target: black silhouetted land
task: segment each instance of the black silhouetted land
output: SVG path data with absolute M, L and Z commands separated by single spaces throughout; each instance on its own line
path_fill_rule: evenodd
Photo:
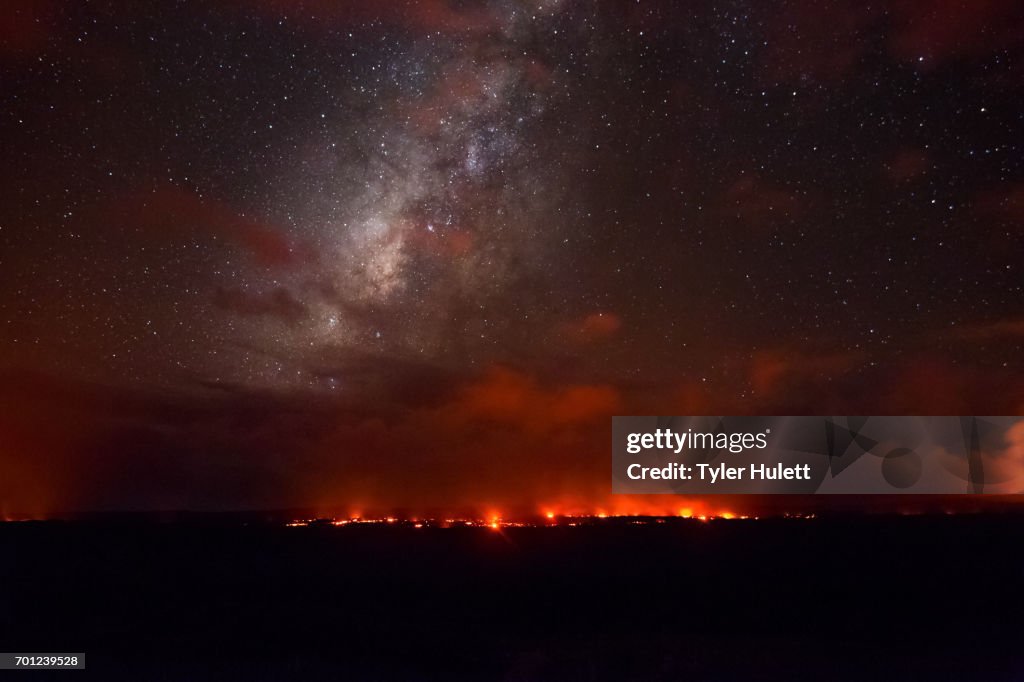
M 87 653 L 86 672 L 24 673 L 25 679 L 168 680 L 491 680 L 948 679 L 1012 679 L 1024 674 L 1020 643 L 1024 628 L 1024 550 L 1020 541 L 1021 517 L 1003 514 L 664 522 L 640 526 L 620 518 L 578 527 L 416 529 L 406 526 L 284 528 L 277 524 L 115 520 L 0 524 L 0 642 L 4 651 L 79 651 Z

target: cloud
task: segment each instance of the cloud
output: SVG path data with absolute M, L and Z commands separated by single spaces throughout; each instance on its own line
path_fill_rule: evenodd
M 530 373 L 494 364 L 478 375 L 462 379 L 445 398 L 431 405 L 409 406 L 383 414 L 341 419 L 331 435 L 312 445 L 312 454 L 306 456 L 325 467 L 311 496 L 321 508 L 402 508 L 424 512 L 434 509 L 446 514 L 462 508 L 482 515 L 525 508 L 535 510 L 535 505 L 558 496 L 596 490 L 608 475 L 603 454 L 610 434 L 610 417 L 622 409 L 621 393 L 611 385 L 543 382 Z
M 864 357 L 860 354 L 843 352 L 816 354 L 794 348 L 779 348 L 754 352 L 749 367 L 749 379 L 751 387 L 759 394 L 770 395 L 774 392 L 780 392 L 792 383 L 818 379 L 822 377 L 837 378 L 852 368 Z
M 616 335 L 622 329 L 623 323 L 621 316 L 611 312 L 604 311 L 587 314 L 583 317 L 561 325 L 561 334 L 575 344 L 590 344 L 608 339 Z
M 609 384 L 545 383 L 529 373 L 494 365 L 472 377 L 420 372 L 420 381 L 440 388 L 410 387 L 405 370 L 380 398 L 368 403 L 362 390 L 353 395 L 260 390 L 218 386 L 169 393 L 110 386 L 34 373 L 0 373 L 0 512 L 40 515 L 79 510 L 152 509 L 222 509 L 365 505 L 387 510 L 409 504 L 420 509 L 499 504 L 506 508 L 520 501 L 540 499 L 557 491 L 588 490 L 607 475 L 604 458 L 596 457 L 607 444 L 611 416 L 622 409 L 621 394 Z M 404 403 L 410 389 L 419 390 L 427 402 Z
M 892 3 L 890 9 L 892 26 L 889 37 L 889 49 L 893 56 L 926 67 L 933 67 L 947 61 L 959 58 L 976 58 L 1007 50 L 1020 50 L 1024 45 L 1024 12 L 1020 3 L 1013 0 L 979 0 L 968 2 L 957 0 L 902 0 Z
M 135 192 L 98 208 L 97 220 L 118 223 L 124 232 L 142 235 L 145 239 L 163 244 L 190 239 L 222 240 L 246 253 L 260 266 L 279 267 L 295 264 L 306 252 L 295 244 L 279 228 L 244 215 L 227 203 L 203 197 L 172 185 L 161 185 L 147 192 Z
M 1017 182 L 1003 184 L 980 192 L 976 200 L 978 208 L 988 215 L 1018 223 L 1024 223 L 1024 182 Z
M 32 56 L 46 49 L 58 34 L 58 17 L 59 11 L 57 3 L 47 0 L 5 0 L 0 6 L 0 56 L 13 57 L 23 57 Z
M 62 512 L 95 510 L 272 508 L 300 504 L 320 467 L 295 461 L 292 454 L 331 431 L 333 403 L 312 405 L 287 394 L 237 390 L 162 391 L 110 386 L 37 372 L 0 372 L 0 507 L 0 511 L 41 516 Z
M 481 379 L 464 387 L 455 400 L 441 409 L 442 416 L 456 423 L 474 422 L 488 422 L 510 424 L 534 432 L 546 432 L 557 428 L 586 422 L 602 416 L 612 416 L 621 406 L 621 397 L 612 386 L 583 384 L 547 387 L 540 384 L 533 376 L 501 366 L 494 366 L 487 370 Z
M 738 179 L 720 195 L 718 209 L 723 218 L 730 218 L 752 227 L 770 227 L 796 218 L 802 214 L 805 208 L 804 203 L 798 193 L 779 185 L 751 175 L 744 175 Z
M 1007 317 L 993 321 L 969 324 L 958 327 L 954 332 L 954 337 L 968 341 L 981 341 L 1004 340 L 1010 341 L 1024 339 L 1024 317 Z
M 885 176 L 895 183 L 902 183 L 925 175 L 931 167 L 931 158 L 925 151 L 918 149 L 904 148 L 891 155 L 886 161 L 883 168 Z
M 872 8 L 861 3 L 844 0 L 821 2 L 814 0 L 800 0 L 782 5 L 780 10 L 773 5 L 766 19 L 765 43 L 760 60 L 763 81 L 767 84 L 774 84 L 780 81 L 791 83 L 810 82 L 834 83 L 842 80 L 859 67 L 866 50 L 871 44 L 869 33 L 880 15 L 880 8 Z
M 531 371 L 494 364 L 475 374 L 454 374 L 437 367 L 399 368 L 386 378 L 389 360 L 364 358 L 336 368 L 342 387 L 337 393 L 286 390 L 262 391 L 238 385 L 161 391 L 114 387 L 28 372 L 0 373 L 0 512 L 34 514 L 93 509 L 218 509 L 308 507 L 344 513 L 405 510 L 412 514 L 535 511 L 546 502 L 570 502 L 582 511 L 626 509 L 607 496 L 607 457 L 611 416 L 618 414 L 1015 414 L 1024 408 L 1024 383 L 1020 374 L 960 366 L 942 355 L 926 355 L 866 371 L 850 359 L 781 348 L 756 356 L 745 379 L 760 387 L 753 399 L 740 399 L 741 386 L 667 377 L 661 384 L 625 385 L 606 382 L 543 379 Z
M 1015 462 L 1024 466 L 1024 420 L 1012 426 L 1007 432 L 1006 437 L 1007 446 L 1002 455 Z
M 980 0 L 974 3 L 955 0 L 904 0 L 872 5 L 845 0 L 799 0 L 765 11 L 765 42 L 760 57 L 761 74 L 764 84 L 791 83 L 838 83 L 869 63 L 878 47 L 873 35 L 880 31 L 885 38 L 883 49 L 888 57 L 911 63 L 919 69 L 930 69 L 957 59 L 975 59 L 1002 52 L 1020 52 L 1024 47 L 1024 11 L 1016 0 Z
M 875 414 L 944 415 L 984 415 L 1015 414 L 1024 408 L 1024 384 L 1019 373 L 994 371 L 988 368 L 963 365 L 944 355 L 922 351 L 916 358 L 905 360 L 879 379 L 872 388 L 870 383 L 860 391 L 871 391 Z
M 288 324 L 295 324 L 307 316 L 308 310 L 307 306 L 296 298 L 290 291 L 282 287 L 277 287 L 266 293 L 258 293 L 220 287 L 214 292 L 214 302 L 219 308 L 242 315 L 264 316 L 277 319 Z

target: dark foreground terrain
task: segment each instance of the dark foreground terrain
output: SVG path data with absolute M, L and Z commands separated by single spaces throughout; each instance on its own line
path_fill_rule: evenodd
M 618 518 L 586 527 L 420 529 L 384 526 L 288 528 L 249 524 L 96 522 L 0 524 L 0 651 L 86 651 L 87 671 L 0 673 L 5 679 L 186 680 L 696 680 L 887 679 L 948 680 L 1024 679 L 1024 518 L 1004 515 L 954 516 L 699 521 L 680 521 L 640 526 Z

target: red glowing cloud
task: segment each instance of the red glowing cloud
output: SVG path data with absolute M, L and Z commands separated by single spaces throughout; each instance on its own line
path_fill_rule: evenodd
M 727 188 L 720 198 L 719 211 L 723 218 L 736 220 L 749 227 L 756 228 L 768 228 L 801 215 L 805 208 L 803 199 L 795 192 L 755 176 L 744 175 Z
M 489 369 L 480 380 L 465 387 L 453 402 L 441 409 L 453 422 L 462 423 L 469 421 L 496 422 L 519 426 L 530 432 L 545 432 L 602 418 L 609 418 L 621 408 L 621 397 L 613 387 L 606 385 L 583 385 L 543 386 L 534 377 L 500 366 L 496 366 Z
M 32 55 L 46 48 L 57 32 L 58 7 L 56 3 L 46 0 L 6 0 L 0 7 L 0 55 L 15 56 L 25 56 Z
M 623 325 L 622 318 L 613 312 L 595 312 L 587 315 L 580 319 L 575 320 L 562 326 L 562 332 L 572 342 L 580 344 L 588 344 L 608 339 L 616 335 L 621 329 Z
M 789 348 L 777 348 L 754 353 L 749 366 L 749 376 L 750 384 L 757 394 L 770 396 L 774 392 L 782 391 L 796 382 L 813 381 L 821 377 L 840 377 L 862 358 L 858 353 L 843 353 L 816 354 Z
M 895 57 L 928 67 L 949 59 L 977 57 L 1013 47 L 1020 47 L 1024 34 L 1024 14 L 1019 3 L 1012 0 L 977 0 L 969 3 L 956 0 L 905 0 L 892 4 L 893 28 L 888 46 Z
M 761 64 L 763 82 L 773 84 L 782 81 L 795 84 L 809 80 L 830 83 L 839 81 L 856 70 L 865 50 L 866 38 L 879 12 L 860 3 L 845 0 L 827 3 L 804 0 L 794 3 L 787 3 L 781 11 L 772 11 L 767 18 L 767 38 Z
M 885 163 L 884 168 L 885 175 L 891 180 L 896 183 L 904 182 L 921 176 L 927 173 L 931 164 L 931 159 L 926 152 L 916 149 L 902 149 L 896 153 Z
M 283 266 L 295 263 L 301 250 L 278 229 L 268 224 L 240 213 L 227 203 L 202 197 L 172 185 L 164 185 L 147 192 L 137 192 L 97 208 L 96 220 L 119 224 L 150 241 L 165 243 L 188 239 L 221 240 L 248 253 L 257 264 L 265 266 Z

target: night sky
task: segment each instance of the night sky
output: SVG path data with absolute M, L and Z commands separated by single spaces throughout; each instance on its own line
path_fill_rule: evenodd
M 0 13 L 0 512 L 43 515 L 72 510 L 317 508 L 398 510 L 621 509 L 609 493 L 611 414 L 1020 414 L 1024 407 L 1024 5 L 1015 0 L 888 2 L 585 2 L 581 0 L 160 2 L 7 0 Z

